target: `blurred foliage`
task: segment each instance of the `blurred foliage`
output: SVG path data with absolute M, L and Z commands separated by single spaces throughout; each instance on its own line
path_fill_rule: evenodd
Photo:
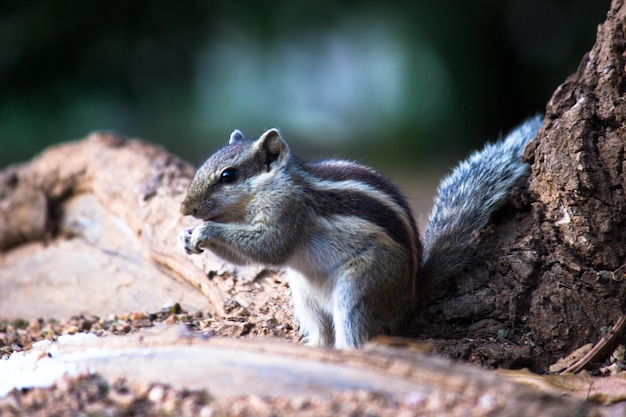
M 340 2 L 264 1 L 217 2 L 193 0 L 136 2 L 95 0 L 90 2 L 34 0 L 13 2 L 0 1 L 0 167 L 29 158 L 51 143 L 83 137 L 92 130 L 113 130 L 123 135 L 149 139 L 196 163 L 224 142 L 235 127 L 254 137 L 269 127 L 278 126 L 297 153 L 332 155 L 377 161 L 376 165 L 428 164 L 460 157 L 485 140 L 493 139 L 525 118 L 542 110 L 556 87 L 575 71 L 585 52 L 594 44 L 596 27 L 609 9 L 609 0 L 529 0 Z

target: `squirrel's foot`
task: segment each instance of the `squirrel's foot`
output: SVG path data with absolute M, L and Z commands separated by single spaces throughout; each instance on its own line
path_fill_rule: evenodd
M 198 235 L 196 232 L 194 240 L 194 233 L 195 227 L 190 227 L 192 228 L 187 228 L 180 232 L 178 236 L 178 242 L 180 247 L 188 254 L 198 254 L 204 252 L 200 245 L 202 241 L 198 239 Z

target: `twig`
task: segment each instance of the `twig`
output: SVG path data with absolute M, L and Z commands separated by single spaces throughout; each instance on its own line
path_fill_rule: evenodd
M 626 324 L 626 315 L 623 314 L 620 318 L 614 325 L 608 335 L 602 335 L 589 352 L 576 362 L 564 370 L 559 374 L 576 373 L 582 370 L 590 363 L 598 361 L 603 353 L 604 349 L 611 345 L 622 333 Z

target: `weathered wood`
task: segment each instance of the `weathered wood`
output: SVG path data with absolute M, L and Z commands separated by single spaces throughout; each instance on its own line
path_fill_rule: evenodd
M 192 222 L 177 213 L 180 201 L 194 171 L 193 167 L 159 148 L 136 140 L 124 140 L 113 135 L 95 133 L 85 140 L 53 147 L 44 152 L 30 163 L 10 168 L 0 174 L 0 269 L 0 318 L 68 317 L 73 314 L 86 313 L 99 315 L 139 310 L 157 310 L 165 304 L 180 302 L 189 309 L 204 310 L 218 316 L 223 315 L 223 295 L 207 277 L 206 272 L 225 268 L 223 263 L 210 255 L 190 259 L 176 245 L 177 233 Z
M 608 411 L 584 402 L 584 392 L 572 391 L 578 398 L 550 395 L 517 384 L 492 372 L 431 356 L 415 345 L 404 346 L 400 344 L 371 346 L 362 351 L 310 348 L 290 343 L 266 340 L 243 340 L 220 338 L 201 339 L 190 335 L 180 326 L 154 329 L 123 337 L 87 338 L 76 335 L 51 344 L 38 346 L 18 360 L 12 359 L 0 364 L 0 373 L 7 375 L 18 370 L 24 382 L 52 372 L 73 374 L 90 371 L 99 373 L 109 380 L 124 378 L 131 384 L 166 383 L 176 388 L 205 389 L 220 403 L 242 396 L 254 396 L 269 400 L 280 397 L 302 396 L 323 401 L 338 393 L 366 391 L 384 396 L 400 408 L 414 415 L 566 416 L 581 415 L 592 410 L 599 415 L 608 415 Z M 557 394 L 570 393 L 562 389 L 552 388 Z

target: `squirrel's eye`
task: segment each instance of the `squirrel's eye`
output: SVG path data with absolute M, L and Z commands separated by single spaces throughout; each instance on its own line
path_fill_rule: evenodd
M 226 168 L 222 173 L 220 177 L 219 182 L 221 184 L 226 184 L 235 182 L 238 178 L 238 170 L 235 168 Z

